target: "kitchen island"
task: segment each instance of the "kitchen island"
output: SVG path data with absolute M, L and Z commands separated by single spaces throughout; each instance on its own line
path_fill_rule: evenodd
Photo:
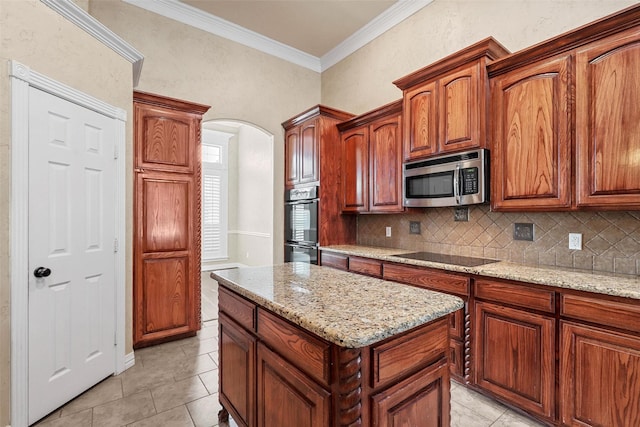
M 463 301 L 456 297 L 374 278 L 303 263 L 289 263 L 281 265 L 217 271 L 210 275 L 219 282 L 219 347 L 221 420 L 231 414 L 239 426 L 381 426 L 398 425 L 449 426 L 450 392 L 448 361 L 449 314 L 463 307 Z

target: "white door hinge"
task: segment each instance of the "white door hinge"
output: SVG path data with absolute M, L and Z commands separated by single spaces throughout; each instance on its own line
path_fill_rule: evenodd
M 114 241 L 114 253 L 117 253 L 119 249 L 119 243 L 117 238 L 115 238 Z
M 116 143 L 114 146 L 114 159 L 118 159 L 119 157 L 119 151 L 118 146 Z

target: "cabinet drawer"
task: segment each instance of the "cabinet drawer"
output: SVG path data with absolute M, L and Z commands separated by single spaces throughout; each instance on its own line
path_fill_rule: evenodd
M 321 254 L 321 265 L 338 269 L 343 270 L 348 270 L 348 256 L 340 254 L 329 253 L 322 251 Z
M 475 280 L 475 294 L 476 298 L 505 303 L 511 305 L 519 306 L 524 308 L 537 310 L 550 313 L 555 313 L 555 293 L 551 290 L 546 290 L 508 282 L 501 282 L 482 279 Z
M 378 277 L 382 277 L 382 262 L 375 260 L 365 258 L 353 257 L 349 257 L 349 270 L 354 272 L 373 276 Z
M 394 264 L 384 264 L 383 273 L 383 278 L 389 280 L 405 283 L 434 290 L 456 294 L 465 296 L 469 296 L 469 280 L 467 277 L 455 275 L 418 267 L 413 267 Z
M 448 319 L 444 318 L 436 321 L 424 327 L 371 348 L 373 370 L 372 387 L 377 387 L 386 383 L 399 379 L 404 375 L 425 367 L 444 355 L 449 351 L 448 328 Z
M 595 297 L 563 294 L 561 297 L 561 315 L 573 318 L 619 328 L 636 332 L 640 332 L 640 302 L 636 300 L 630 300 L 629 303 L 615 301 L 605 300 Z
M 330 377 L 330 344 L 302 331 L 289 323 L 266 311 L 258 309 L 258 335 L 264 342 L 286 359 L 297 367 L 313 377 L 322 384 L 328 385 Z
M 219 310 L 227 314 L 240 325 L 252 331 L 255 331 L 255 314 L 256 306 L 233 292 L 228 290 L 222 286 L 219 286 Z

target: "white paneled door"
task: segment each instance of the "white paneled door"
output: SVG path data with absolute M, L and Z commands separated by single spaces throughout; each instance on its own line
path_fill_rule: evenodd
M 29 93 L 29 348 L 29 423 L 33 423 L 108 376 L 115 372 L 115 211 L 115 121 L 101 114 L 31 87 Z

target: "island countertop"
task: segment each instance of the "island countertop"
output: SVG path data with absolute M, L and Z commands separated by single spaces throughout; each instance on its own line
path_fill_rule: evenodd
M 458 297 L 374 278 L 305 263 L 287 263 L 278 265 L 262 267 L 249 267 L 211 272 L 211 277 L 223 285 L 261 306 L 279 315 L 297 325 L 339 346 L 349 348 L 361 348 L 442 317 L 463 307 L 463 301 Z

